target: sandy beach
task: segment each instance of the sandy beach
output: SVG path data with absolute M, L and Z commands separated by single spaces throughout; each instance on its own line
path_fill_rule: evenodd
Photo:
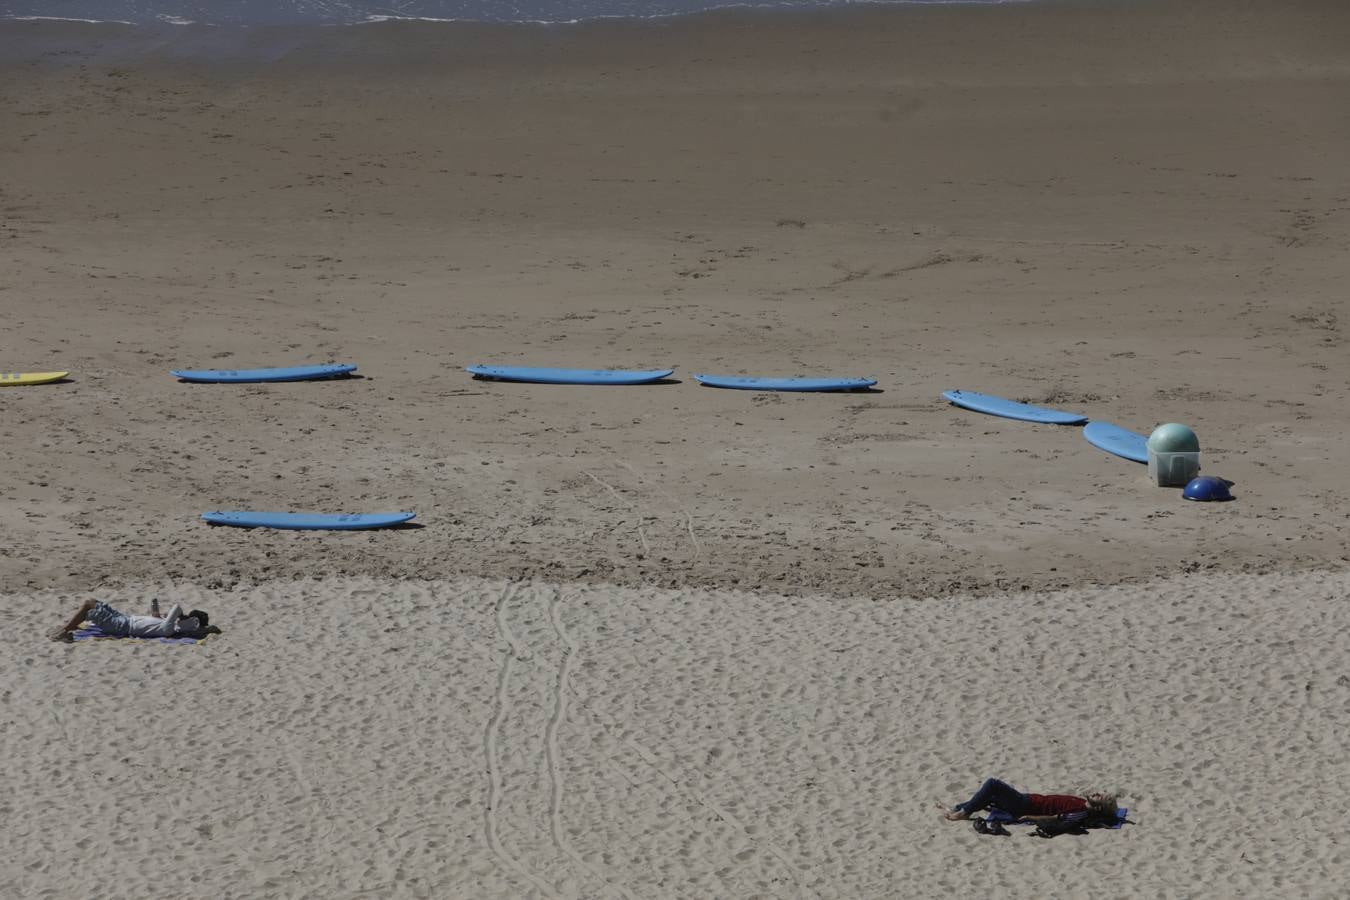
M 0 746 L 21 788 L 2 801 L 12 859 L 0 862 L 0 895 L 26 897 L 910 897 L 977 891 L 998 896 L 1337 896 L 1350 873 L 1333 821 L 1349 796 L 1350 637 L 1345 611 L 1350 503 L 1346 264 L 1350 243 L 1350 11 L 1337 2 L 1061 3 L 701 16 L 563 27 L 396 23 L 344 28 L 156 29 L 59 22 L 0 22 L 0 371 L 71 370 L 68 383 L 0 390 L 0 605 L 18 627 L 4 646 Z M 1187 422 L 1201 437 L 1204 471 L 1232 480 L 1235 503 L 1196 504 L 1149 482 L 1144 467 L 1094 450 L 1076 427 L 1037 426 L 954 409 L 939 394 L 955 387 L 1053 406 L 1147 433 L 1160 422 Z M 1042 791 L 1117 789 L 1137 826 L 1051 841 L 985 838 L 933 814 L 991 774 Z M 138 611 L 151 595 L 208 608 L 226 633 L 194 648 L 117 641 L 57 646 L 44 635 L 91 594 Z M 419 528 L 346 534 L 209 528 L 197 517 L 207 509 L 416 510 Z M 474 381 L 462 369 L 475 363 L 677 370 L 671 383 L 604 390 Z M 358 379 L 277 385 L 187 385 L 168 370 L 356 362 Z M 869 394 L 773 394 L 700 388 L 695 373 L 874 376 Z
M 4 800 L 10 856 L 0 888 L 14 897 L 933 897 L 967 892 L 1013 896 L 1337 897 L 1350 871 L 1341 834 L 1327 825 L 1347 798 L 1350 623 L 1346 575 L 1179 576 L 1148 586 L 897 600 L 491 582 L 330 579 L 205 591 L 183 582 L 153 587 L 234 615 L 242 624 L 200 647 L 30 644 L 19 650 L 5 694 L 3 744 L 17 790 Z M 1047 841 L 979 836 L 965 823 L 941 823 L 932 804 L 963 799 L 986 775 L 1013 775 L 1024 787 L 1070 791 L 1103 787 L 1120 792 L 1134 826 Z M 52 614 L 52 594 L 0 597 L 23 622 Z M 110 594 L 112 601 L 133 606 L 143 590 Z M 184 697 L 201 698 L 201 714 L 183 716 Z M 207 783 L 200 792 L 173 786 L 193 776 Z

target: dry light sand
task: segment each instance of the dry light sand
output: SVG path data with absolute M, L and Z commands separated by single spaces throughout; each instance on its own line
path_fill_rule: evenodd
M 1350 10 L 1344 3 L 1269 1 L 865 9 L 824 15 L 713 15 L 646 25 L 527 28 L 401 24 L 320 30 L 147 30 L 63 23 L 0 24 L 0 371 L 71 369 L 69 383 L 0 390 L 0 601 L 12 638 L 0 646 L 0 744 L 11 787 L 0 801 L 0 897 L 478 897 L 1339 896 L 1350 875 L 1341 811 L 1350 803 L 1350 634 L 1346 612 L 1350 471 L 1345 325 L 1350 252 Z M 1148 483 L 1143 467 L 1092 450 L 1076 428 L 1045 428 L 953 410 L 938 394 L 953 386 L 1057 405 L 1146 432 L 1161 421 L 1189 422 L 1202 438 L 1205 470 L 1234 481 L 1234 504 L 1192 504 Z M 1137 826 L 1051 841 L 985 838 L 933 814 L 993 774 L 1035 791 L 1118 789 Z M 48 643 L 43 635 L 91 593 L 138 610 L 151 594 L 208 608 L 226 633 L 202 646 Z M 423 528 L 321 535 L 210 529 L 196 517 L 210 508 L 415 510 Z M 461 369 L 474 362 L 676 369 L 677 384 L 598 390 L 474 382 Z M 357 362 L 362 377 L 340 382 L 223 388 L 176 383 L 166 370 L 332 361 Z M 876 376 L 872 394 L 782 395 L 700 389 L 690 375 L 703 372 Z
M 238 625 L 201 647 L 15 643 L 3 708 L 3 747 L 13 790 L 0 802 L 9 850 L 0 894 L 30 897 L 704 897 L 1061 896 L 1338 896 L 1350 874 L 1345 834 L 1334 825 L 1347 798 L 1350 624 L 1346 575 L 1281 576 L 1177 576 L 1155 585 L 903 601 L 493 582 L 324 579 L 206 592 L 185 583 L 156 588 L 232 614 Z M 1137 826 L 1050 841 L 987 838 L 936 818 L 935 801 L 954 802 L 993 772 L 1036 788 L 1120 790 Z M 22 622 L 51 616 L 52 595 L 0 597 Z M 112 594 L 130 605 L 143 591 Z

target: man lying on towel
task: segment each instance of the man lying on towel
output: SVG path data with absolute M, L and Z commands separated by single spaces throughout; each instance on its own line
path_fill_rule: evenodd
M 998 809 L 1011 816 L 1015 821 L 1030 823 L 1114 821 L 1117 815 L 1117 797 L 1113 794 L 1101 792 L 1088 793 L 1084 796 L 1055 794 L 1047 795 L 1024 793 L 998 779 L 989 777 L 970 799 L 949 808 L 938 805 L 945 818 L 952 821 L 968 819 L 976 812 L 988 809 Z
M 127 615 L 100 601 L 91 599 L 85 601 L 76 613 L 63 627 L 52 632 L 50 636 L 53 641 L 72 641 L 74 634 L 86 620 L 94 624 L 106 635 L 117 637 L 153 638 L 158 637 L 184 637 L 197 639 L 222 632 L 218 627 L 210 625 L 208 615 L 200 610 L 193 610 L 185 614 L 180 604 L 175 604 L 167 616 L 160 616 L 158 600 L 153 600 L 150 615 Z

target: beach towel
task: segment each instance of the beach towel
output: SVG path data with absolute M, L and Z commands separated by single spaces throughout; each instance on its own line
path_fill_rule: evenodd
M 171 644 L 199 644 L 207 638 L 195 638 L 183 636 L 142 638 L 107 634 L 95 625 L 87 624 L 71 634 L 74 641 L 101 640 L 152 641 Z
M 999 809 L 994 808 L 987 811 L 987 821 L 1003 824 L 1031 825 L 1035 823 L 1021 821 L 1011 814 Z M 1096 826 L 1111 829 L 1119 829 L 1126 823 L 1127 808 L 1118 808 L 1116 812 L 1116 820 L 1113 824 Z

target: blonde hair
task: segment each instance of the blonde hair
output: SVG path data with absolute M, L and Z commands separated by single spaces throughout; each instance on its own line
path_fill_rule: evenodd
M 1088 794 L 1086 798 L 1087 807 L 1091 811 L 1101 813 L 1115 814 L 1118 810 L 1117 797 L 1114 793 L 1100 792 Z

